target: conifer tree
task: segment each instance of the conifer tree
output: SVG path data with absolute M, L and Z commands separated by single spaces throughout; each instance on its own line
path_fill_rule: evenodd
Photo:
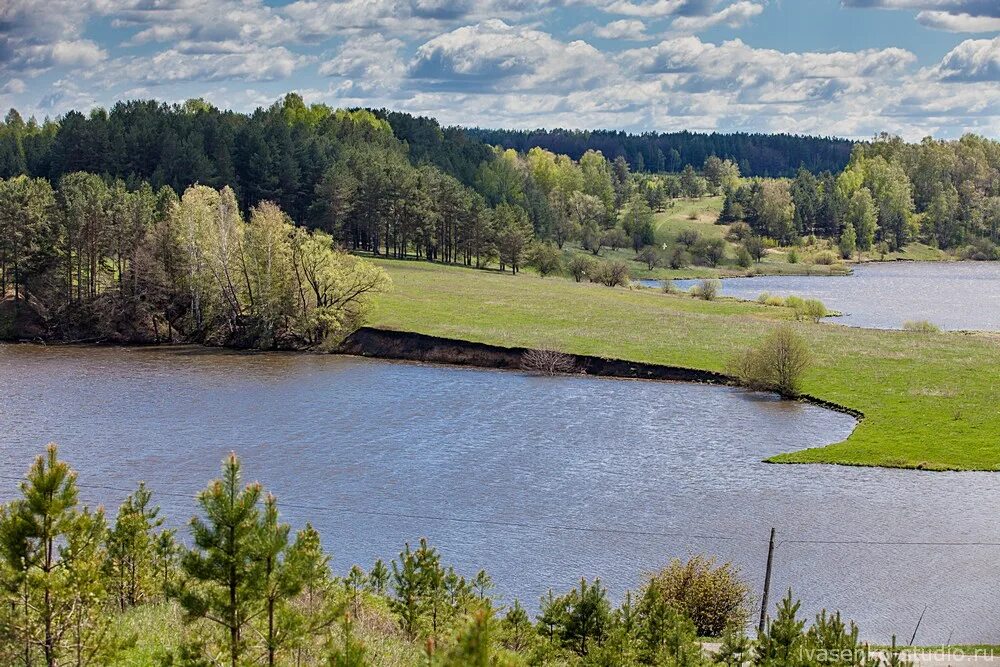
M 585 579 L 581 579 L 579 588 L 569 594 L 564 629 L 564 640 L 581 656 L 587 655 L 591 644 L 600 644 L 606 635 L 610 625 L 610 605 L 606 596 L 606 590 L 601 585 L 600 579 L 596 579 L 589 585 Z
M 809 664 L 806 648 L 806 637 L 804 631 L 805 621 L 796 617 L 801 604 L 798 600 L 793 602 L 791 589 L 777 606 L 777 615 L 773 620 L 768 618 L 764 633 L 758 639 L 756 650 L 755 663 L 759 667 L 803 667 Z
M 205 619 L 219 625 L 226 633 L 225 650 L 230 667 L 238 667 L 245 648 L 244 630 L 260 607 L 262 576 L 260 509 L 261 486 L 256 483 L 242 486 L 240 461 L 232 453 L 223 464 L 222 477 L 212 482 L 198 497 L 204 516 L 192 518 L 190 526 L 195 546 L 182 557 L 182 571 L 190 581 L 180 593 L 179 601 L 188 619 Z
M 162 519 L 158 517 L 159 507 L 151 507 L 152 492 L 141 482 L 136 492 L 129 495 L 119 509 L 115 524 L 108 536 L 105 569 L 111 583 L 121 612 L 151 597 L 154 577 L 153 566 L 155 538 L 151 531 L 162 524 Z
M 384 594 L 388 585 L 390 573 L 384 562 L 380 559 L 377 559 L 368 575 L 368 586 L 371 591 L 380 595 Z
M 45 666 L 54 667 L 68 659 L 80 665 L 98 664 L 109 659 L 115 647 L 105 640 L 109 621 L 99 608 L 102 591 L 100 575 L 101 545 L 106 529 L 103 513 L 79 509 L 76 475 L 65 462 L 59 460 L 57 446 L 50 444 L 45 455 L 37 457 L 21 487 L 21 497 L 0 508 L 0 554 L 12 579 L 5 592 L 10 598 L 12 633 L 16 639 L 22 664 L 31 665 L 39 654 Z

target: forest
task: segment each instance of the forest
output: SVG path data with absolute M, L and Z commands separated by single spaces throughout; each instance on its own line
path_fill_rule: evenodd
M 578 159 L 588 150 L 599 151 L 613 161 L 621 155 L 633 171 L 664 172 L 679 172 L 686 166 L 700 167 L 710 155 L 733 161 L 744 175 L 766 177 L 793 176 L 801 166 L 813 172 L 839 171 L 847 164 L 854 142 L 843 139 L 782 134 L 718 133 L 707 134 L 688 132 L 630 134 L 622 131 L 606 130 L 509 130 L 476 128 L 467 130 L 468 134 L 490 144 L 526 152 L 535 146 Z
M 883 255 L 918 241 L 968 259 L 995 259 L 1000 238 L 1000 143 L 971 134 L 956 141 L 925 140 L 915 145 L 887 135 L 853 145 L 844 169 L 817 172 L 801 166 L 792 178 L 749 177 L 725 148 L 671 174 L 636 170 L 620 152 L 588 149 L 577 157 L 532 146 L 527 152 L 483 144 L 474 134 L 394 111 L 334 110 L 292 94 L 249 115 L 218 110 L 198 99 L 174 106 L 139 100 L 39 123 L 10 110 L 0 128 L 0 337 L 37 339 L 134 341 L 184 340 L 249 347 L 279 348 L 328 346 L 363 322 L 367 296 L 384 290 L 389 282 L 357 254 L 425 260 L 518 272 L 523 269 L 627 287 L 635 267 L 729 266 L 747 271 L 774 247 L 811 246 L 821 261 Z M 680 202 L 708 196 L 722 199 L 723 240 L 689 229 L 658 235 L 656 216 Z M 818 148 L 801 164 L 824 165 Z M 789 160 L 807 144 L 791 142 Z M 620 258 L 622 249 L 633 251 L 631 266 Z
M 642 664 L 705 667 L 709 665 L 891 667 L 908 665 L 896 648 L 877 654 L 860 641 L 856 625 L 824 611 L 808 626 L 789 590 L 752 641 L 745 631 L 753 611 L 751 589 L 737 568 L 702 556 L 672 561 L 614 604 L 600 579 L 583 579 L 568 592 L 543 594 L 533 615 L 518 599 L 504 599 L 488 572 L 458 573 L 426 539 L 405 546 L 394 560 L 376 560 L 367 571 L 357 564 L 335 576 L 319 533 L 308 523 L 296 530 L 282 520 L 279 501 L 258 482 L 245 482 L 240 461 L 233 453 L 223 462 L 221 474 L 197 495 L 197 513 L 180 533 L 156 505 L 154 490 L 141 482 L 112 515 L 80 503 L 82 485 L 53 444 L 29 468 L 16 498 L 0 506 L 0 662 L 10 666 L 158 665 L 180 667 L 279 665 L 476 667 L 534 665 L 637 667 Z M 701 637 L 722 642 L 714 655 L 702 651 Z

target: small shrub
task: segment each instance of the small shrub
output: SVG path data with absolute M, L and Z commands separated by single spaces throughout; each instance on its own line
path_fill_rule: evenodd
M 729 363 L 729 372 L 742 386 L 759 391 L 774 391 L 785 397 L 798 397 L 801 378 L 811 363 L 812 356 L 805 340 L 789 327 L 782 327 L 770 334 L 758 347 L 747 350 L 735 356 Z
M 636 254 L 636 260 L 645 264 L 650 271 L 662 263 L 662 257 L 660 251 L 652 246 L 646 246 Z
M 962 249 L 961 256 L 963 259 L 977 261 L 990 261 L 1000 258 L 996 245 L 988 239 L 983 238 L 976 241 Z
M 668 294 L 676 294 L 677 290 L 674 284 L 672 279 L 667 279 L 663 281 L 662 288 L 663 293 Z
M 788 263 L 793 264 L 797 264 L 799 261 L 799 255 L 797 251 L 793 249 L 787 255 L 787 259 Z
M 910 332 L 927 334 L 932 333 L 938 333 L 941 331 L 939 327 L 932 323 L 926 320 L 919 320 L 915 321 L 906 321 L 903 325 L 903 330 Z
M 813 255 L 812 260 L 814 264 L 828 266 L 835 264 L 837 261 L 837 257 L 832 251 L 823 251 Z
M 570 261 L 567 268 L 576 282 L 581 282 L 584 278 L 589 276 L 595 265 L 594 261 L 584 255 L 575 255 Z
M 672 605 L 692 620 L 699 636 L 708 637 L 720 637 L 727 626 L 744 627 L 749 617 L 750 587 L 743 579 L 738 569 L 730 563 L 716 565 L 715 560 L 698 555 L 685 562 L 675 559 L 665 568 L 649 577 L 640 598 L 646 598 L 650 592 L 655 592 L 657 598 Z
M 670 269 L 680 269 L 690 264 L 690 257 L 682 245 L 676 245 L 670 253 L 669 262 Z
M 699 282 L 699 284 L 692 288 L 691 293 L 698 298 L 708 301 L 712 301 L 717 297 L 721 284 L 719 280 L 711 279 L 707 279 Z
M 535 268 L 542 277 L 562 272 L 562 262 L 561 253 L 553 243 L 539 243 L 532 249 L 529 264 Z
M 621 261 L 614 261 L 612 262 L 603 262 L 597 263 L 590 273 L 590 278 L 591 282 L 596 282 L 609 287 L 621 286 L 626 287 L 630 284 L 630 278 L 629 269 L 626 263 Z
M 753 262 L 753 257 L 749 251 L 745 246 L 738 246 L 736 253 L 736 260 L 738 265 L 742 268 L 749 268 Z
M 824 304 L 819 299 L 809 299 L 804 301 L 803 317 L 817 323 L 827 316 L 828 311 Z
M 686 247 L 687 248 L 691 248 L 698 244 L 701 240 L 701 235 L 698 230 L 690 229 L 683 229 L 677 235 L 676 240 L 678 244 Z
M 805 300 L 800 297 L 794 295 L 790 295 L 784 299 L 784 305 L 794 311 L 797 320 L 802 319 L 802 315 L 805 310 Z
M 530 349 L 521 354 L 521 369 L 527 371 L 549 376 L 572 373 L 576 371 L 575 359 L 570 355 L 552 349 Z
M 754 235 L 751 228 L 746 222 L 738 222 L 731 225 L 726 236 L 727 240 L 736 243 L 740 243 Z
M 615 227 L 605 231 L 601 237 L 601 241 L 602 245 L 609 247 L 616 251 L 621 248 L 629 246 L 631 242 L 628 234 L 621 227 Z

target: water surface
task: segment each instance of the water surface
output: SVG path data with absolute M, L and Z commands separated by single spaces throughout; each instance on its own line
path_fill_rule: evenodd
M 792 294 L 807 298 L 818 298 L 830 309 L 842 312 L 844 316 L 827 321 L 867 328 L 901 328 L 906 321 L 927 320 L 943 329 L 954 330 L 1000 330 L 1000 262 L 889 262 L 858 265 L 851 276 L 769 276 L 724 279 L 721 294 L 754 301 L 763 292 L 783 296 Z M 679 289 L 688 289 L 699 281 L 673 281 Z M 643 281 L 648 284 L 658 285 L 658 281 Z
M 482 566 L 492 573 L 507 602 L 517 595 L 533 609 L 546 589 L 567 590 L 581 576 L 601 576 L 615 598 L 674 556 L 708 552 L 738 563 L 756 588 L 762 583 L 768 529 L 778 527 L 773 595 L 793 586 L 811 614 L 822 605 L 843 609 L 873 640 L 909 634 L 925 604 L 929 606 L 917 641 L 1000 641 L 996 607 L 1000 584 L 996 547 L 833 545 L 793 540 L 958 541 L 1000 538 L 1000 477 L 987 474 L 950 474 L 824 466 L 773 466 L 759 462 L 770 454 L 842 440 L 855 424 L 847 415 L 722 387 L 588 378 L 542 378 L 510 373 L 307 355 L 244 355 L 199 349 L 54 348 L 0 345 L 0 498 L 14 494 L 15 481 L 48 440 L 61 443 L 61 454 L 79 470 L 84 499 L 114 507 L 139 480 L 148 480 L 173 524 L 181 527 L 196 508 L 192 496 L 217 472 L 220 460 L 232 449 L 242 455 L 248 477 L 261 480 L 283 502 L 283 517 L 297 527 L 310 520 L 320 531 L 338 572 L 397 554 L 403 541 L 427 536 L 459 570 L 470 575 Z

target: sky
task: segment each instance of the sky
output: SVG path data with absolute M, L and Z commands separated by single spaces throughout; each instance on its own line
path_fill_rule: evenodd
M 883 131 L 915 141 L 927 135 L 952 139 L 968 132 L 1000 137 L 1000 0 L 318 0 L 0 0 L 0 108 L 13 107 L 39 119 L 136 98 L 178 102 L 198 96 L 221 108 L 248 111 L 268 105 L 289 91 L 335 107 L 384 107 L 434 117 L 446 125 L 516 128 L 561 127 L 641 131 L 741 131 L 782 132 L 866 138 Z

